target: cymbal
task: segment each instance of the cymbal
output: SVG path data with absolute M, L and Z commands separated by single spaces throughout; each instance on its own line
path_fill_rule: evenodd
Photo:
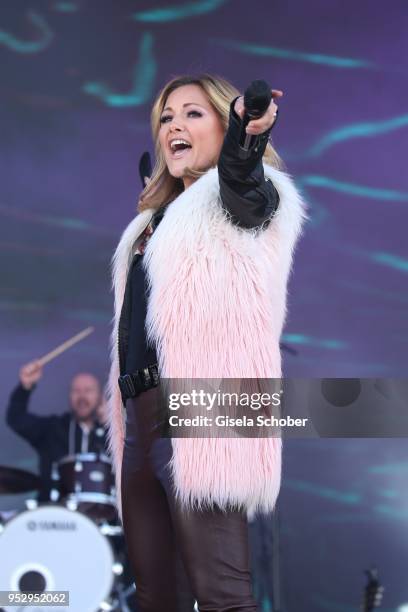
M 37 490 L 40 488 L 42 482 L 39 476 L 27 471 L 6 466 L 0 466 L 0 494 L 7 494 L 20 493 Z

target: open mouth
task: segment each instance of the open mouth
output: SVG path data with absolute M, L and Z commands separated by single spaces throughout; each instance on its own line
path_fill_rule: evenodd
M 170 149 L 171 157 L 175 159 L 181 158 L 188 154 L 192 147 L 187 141 L 181 140 L 175 140 L 170 143 Z

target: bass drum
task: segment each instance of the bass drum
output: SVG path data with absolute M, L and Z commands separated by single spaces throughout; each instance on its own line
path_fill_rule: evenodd
M 44 609 L 62 612 L 97 612 L 109 598 L 114 582 L 114 557 L 110 543 L 91 520 L 82 514 L 56 505 L 46 505 L 38 508 L 20 513 L 5 524 L 0 535 L 0 584 L 2 590 L 21 591 L 69 591 L 69 606 L 50 607 L 44 608 L 40 606 L 24 606 L 25 612 L 37 612 Z M 6 612 L 14 612 L 16 607 L 5 607 Z

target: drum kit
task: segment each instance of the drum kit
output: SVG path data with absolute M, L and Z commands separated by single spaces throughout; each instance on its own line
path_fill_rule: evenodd
M 134 598 L 135 588 L 124 553 L 124 543 L 122 530 L 116 516 L 114 482 L 110 460 L 106 455 L 98 453 L 86 453 L 64 457 L 54 466 L 52 475 L 53 483 L 49 501 L 40 504 L 34 499 L 26 500 L 26 510 L 0 513 L 0 590 L 25 592 L 69 591 L 69 608 L 59 607 L 55 609 L 73 612 L 127 611 L 135 610 Z M 23 470 L 0 466 L 0 494 L 12 494 L 32 492 L 40 489 L 42 482 L 38 476 Z M 41 609 L 32 605 L 23 609 L 31 612 Z M 16 608 L 5 606 L 4 611 L 11 612 Z

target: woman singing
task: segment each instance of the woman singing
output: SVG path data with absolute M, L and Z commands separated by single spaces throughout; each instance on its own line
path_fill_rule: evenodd
M 273 89 L 270 105 L 262 116 L 249 122 L 246 132 L 254 136 L 248 153 L 241 156 L 239 143 L 244 104 L 238 90 L 223 78 L 207 75 L 174 77 L 158 94 L 150 116 L 157 163 L 138 203 L 138 214 L 125 230 L 114 257 L 115 323 L 112 338 L 112 363 L 109 386 L 110 438 L 125 536 L 136 584 L 138 605 L 142 612 L 192 612 L 196 599 L 200 611 L 255 611 L 248 554 L 248 520 L 257 512 L 271 512 L 280 488 L 281 441 L 279 437 L 188 438 L 159 436 L 154 424 L 159 379 L 268 379 L 281 377 L 280 337 L 286 314 L 286 288 L 296 244 L 306 216 L 304 203 L 268 139 L 277 115 L 276 99 L 283 93 Z

